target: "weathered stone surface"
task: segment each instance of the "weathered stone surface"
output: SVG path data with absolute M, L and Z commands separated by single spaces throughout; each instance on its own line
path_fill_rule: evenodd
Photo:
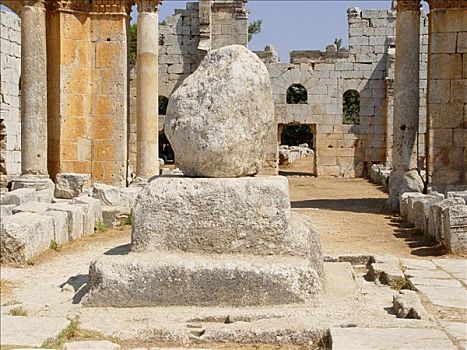
M 54 238 L 54 234 L 53 219 L 49 217 L 33 213 L 24 212 L 2 218 L 0 228 L 0 237 L 1 241 L 0 256 L 0 261 L 4 263 L 11 263 L 21 265 L 26 264 L 29 259 L 49 248 L 51 242 Z
M 38 191 L 46 189 L 54 189 L 54 182 L 50 179 L 48 175 L 24 174 L 19 177 L 14 179 L 12 186 L 13 190 L 25 188 L 34 189 Z M 31 135 L 35 133 L 31 131 Z M 35 153 L 38 151 L 36 150 L 33 152 Z M 36 157 L 36 155 L 33 156 Z
M 48 189 L 38 190 L 37 193 L 37 201 L 44 203 L 52 203 L 54 196 L 54 189 L 52 188 L 46 188 Z
M 77 239 L 83 235 L 83 208 L 78 205 L 74 205 L 66 203 L 57 203 L 51 205 L 48 210 L 53 211 L 57 211 L 66 212 L 68 216 L 68 240 L 71 241 Z
M 399 207 L 400 203 L 400 197 L 403 193 L 408 192 L 422 192 L 424 185 L 422 179 L 417 171 L 397 171 L 393 170 L 389 178 L 389 187 L 390 196 L 387 203 L 388 207 L 397 212 L 401 209 Z
M 41 215 L 52 217 L 53 221 L 54 231 L 54 240 L 58 243 L 56 244 L 62 245 L 68 242 L 69 230 L 69 226 L 68 213 L 60 211 L 46 211 L 41 213 Z
M 212 253 L 251 253 L 265 255 L 284 252 L 291 243 L 287 233 L 290 216 L 290 205 L 287 178 L 279 177 L 252 177 L 224 179 L 170 177 L 155 178 L 141 193 L 137 199 L 133 212 L 132 244 L 136 250 L 153 249 L 164 251 L 179 251 L 195 253 L 201 252 Z
M 428 224 L 430 209 L 432 205 L 443 200 L 444 196 L 440 194 L 435 195 L 428 195 L 424 197 L 416 198 L 413 204 L 413 214 L 408 215 L 413 218 L 413 222 L 416 229 L 425 234 L 428 235 Z
M 49 338 L 55 338 L 63 329 L 67 327 L 70 321 L 65 318 L 51 317 L 43 317 L 31 316 L 23 317 L 2 315 L 0 324 L 1 328 L 1 342 L 2 346 L 14 345 L 18 346 L 41 347 L 42 343 Z
M 14 208 L 13 211 L 14 214 L 21 212 L 40 213 L 44 212 L 47 210 L 50 205 L 45 203 L 35 201 L 31 201 L 20 205 Z
M 94 215 L 93 205 L 91 204 L 74 204 L 74 206 L 79 206 L 82 208 L 83 216 L 83 235 L 90 235 L 94 233 L 94 229 L 96 221 Z
M 36 190 L 32 188 L 21 188 L 12 191 L 4 193 L 0 193 L 0 205 L 8 205 L 10 204 L 15 205 L 20 205 L 27 202 L 32 201 L 37 201 L 37 197 Z
M 427 228 L 428 232 L 428 236 L 432 238 L 437 242 L 442 243 L 444 236 L 444 219 L 443 210 L 448 207 L 458 204 L 464 204 L 464 199 L 455 197 L 451 197 L 438 202 L 432 205 L 429 210 L 428 221 L 428 226 Z
M 400 197 L 400 216 L 405 220 L 407 220 L 409 207 L 409 198 L 413 197 L 422 197 L 425 195 L 424 194 L 417 192 L 404 192 Z
M 251 175 L 259 172 L 265 157 L 265 146 L 269 136 L 267 132 L 275 124 L 274 107 L 268 70 L 258 57 L 243 46 L 231 45 L 209 52 L 197 70 L 183 82 L 181 86 L 173 93 L 169 101 L 165 122 L 165 132 L 175 152 L 177 163 L 182 171 L 187 176 L 216 177 L 235 177 Z
M 449 253 L 463 253 L 467 252 L 467 205 L 456 205 L 445 208 L 443 211 L 444 241 L 446 248 Z
M 393 297 L 393 308 L 398 318 L 417 319 L 426 319 L 427 315 L 426 311 L 422 305 L 420 300 L 416 292 L 408 290 L 403 290 Z
M 134 205 L 136 198 L 141 191 L 142 187 L 136 186 L 131 186 L 133 187 L 123 188 L 119 189 L 120 195 L 120 205 L 125 207 L 132 208 Z
M 331 333 L 332 350 L 366 350 L 370 349 L 387 350 L 410 349 L 439 349 L 452 350 L 457 349 L 443 332 L 435 329 L 399 328 L 331 328 Z
M 63 346 L 63 350 L 119 350 L 121 345 L 105 340 L 102 341 L 79 341 L 67 343 L 66 342 Z
M 12 215 L 13 213 L 13 209 L 17 206 L 15 205 L 6 205 L 2 204 L 1 206 L 0 204 L 0 218 L 4 218 L 5 216 Z
M 467 202 L 467 191 L 448 191 L 447 194 L 446 198 L 459 198 L 463 199 L 466 204 Z
M 237 255 L 202 255 L 157 253 L 157 259 L 152 251 L 142 253 L 132 253 L 126 256 L 103 256 L 91 264 L 89 284 L 91 289 L 84 302 L 87 306 L 99 306 L 126 307 L 169 305 L 228 306 L 264 305 L 305 302 L 312 302 L 320 293 L 320 280 L 315 270 L 310 267 L 306 259 L 294 257 L 248 257 Z
M 83 188 L 90 180 L 91 176 L 88 174 L 66 173 L 60 173 L 56 175 L 55 192 L 55 197 L 59 198 L 70 199 L 79 196 L 82 192 Z
M 73 204 L 84 204 L 91 205 L 93 210 L 94 220 L 95 220 L 94 224 L 98 223 L 99 222 L 103 222 L 102 208 L 101 201 L 95 198 L 94 198 L 87 196 L 78 196 L 80 197 L 76 197 L 73 201 Z
M 96 183 L 93 187 L 93 191 L 92 193 L 93 197 L 100 200 L 103 205 L 112 206 L 116 206 L 120 205 L 121 200 L 119 191 L 116 187 L 104 184 Z

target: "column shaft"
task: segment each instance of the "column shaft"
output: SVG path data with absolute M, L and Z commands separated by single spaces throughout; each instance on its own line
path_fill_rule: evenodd
M 22 174 L 47 175 L 47 71 L 46 48 L 46 22 L 45 9 L 40 2 L 32 6 L 24 6 L 21 15 L 21 103 L 21 122 Z
M 415 10 L 405 10 L 397 12 L 396 27 L 396 44 L 394 102 L 393 131 L 394 144 L 393 153 L 393 168 L 397 171 L 409 171 L 417 169 L 417 138 L 419 122 L 419 111 L 420 91 L 419 87 L 420 45 L 420 9 Z
M 142 178 L 147 178 L 159 174 L 158 147 L 158 16 L 157 12 L 140 12 L 138 17 L 137 24 L 138 39 L 137 46 L 137 163 L 136 176 Z

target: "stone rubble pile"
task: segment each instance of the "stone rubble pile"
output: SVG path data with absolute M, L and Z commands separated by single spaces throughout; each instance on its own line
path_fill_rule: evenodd
M 314 156 L 314 150 L 310 149 L 306 143 L 298 146 L 294 146 L 282 145 L 279 148 L 279 165 L 290 165 L 299 160 L 308 157 Z
M 424 194 L 416 192 L 407 192 L 401 195 L 400 200 L 400 216 L 428 238 L 436 242 L 444 245 L 448 253 L 463 253 L 467 252 L 467 207 L 466 203 L 467 195 L 467 191 L 448 191 L 444 194 L 433 192 L 429 194 Z
M 313 303 L 322 293 L 323 261 L 319 237 L 308 218 L 291 212 L 287 178 L 279 176 L 252 176 L 260 170 L 265 158 L 264 146 L 265 140 L 264 127 L 274 124 L 273 100 L 267 71 L 262 62 L 243 46 L 229 46 L 209 52 L 194 75 L 195 79 L 187 78 L 170 100 L 165 123 L 165 132 L 174 148 L 176 159 L 184 175 L 163 175 L 152 179 L 142 190 L 136 199 L 133 211 L 132 239 L 131 250 L 128 255 L 101 257 L 91 263 L 89 275 L 89 291 L 83 302 L 89 306 L 129 307 L 186 305 L 207 306 L 243 306 L 300 303 Z M 109 203 L 115 203 L 114 192 L 102 193 L 98 198 Z
M 54 189 L 37 190 L 33 188 L 22 188 L 0 193 L 0 241 L 1 245 L 0 254 L 0 262 L 22 266 L 26 264 L 31 259 L 53 246 L 60 246 L 84 236 L 93 234 L 98 227 L 115 227 L 129 214 L 136 197 L 140 191 L 140 187 L 120 188 L 98 184 L 83 190 L 85 183 L 89 182 L 90 176 L 86 174 L 76 174 L 69 173 L 57 175 L 54 198 Z

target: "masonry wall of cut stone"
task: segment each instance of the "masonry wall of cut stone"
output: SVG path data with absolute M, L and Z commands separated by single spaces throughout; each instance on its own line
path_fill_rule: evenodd
M 465 184 L 467 179 L 467 12 L 465 8 L 433 9 L 430 14 L 430 43 L 431 47 L 429 60 L 430 70 L 428 99 L 429 97 L 429 154 L 430 154 L 428 171 L 432 184 L 439 187 L 456 184 Z
M 15 14 L 1 10 L 0 13 L 0 113 L 0 176 L 3 176 L 2 182 L 13 176 L 21 173 L 21 132 L 20 109 L 20 86 L 21 64 L 21 39 L 20 18 Z
M 279 124 L 310 124 L 316 126 L 315 144 L 317 169 L 317 175 L 326 175 L 350 177 L 361 176 L 364 169 L 364 163 L 376 163 L 389 161 L 392 145 L 392 99 L 390 85 L 393 78 L 393 62 L 396 13 L 390 10 L 362 10 L 355 8 L 349 10 L 349 50 L 336 53 L 331 45 L 326 52 L 312 51 L 291 52 L 291 64 L 275 63 L 268 64 L 276 107 L 276 115 Z M 423 38 L 421 60 L 421 94 L 419 151 L 422 162 L 424 158 L 424 134 L 426 130 L 426 94 L 427 26 L 426 17 L 422 16 L 421 23 Z M 348 90 L 357 90 L 360 95 L 360 125 L 343 125 L 342 119 L 343 109 L 343 94 Z M 308 97 L 307 104 L 286 104 L 286 90 L 293 84 L 301 84 L 307 89 Z
M 121 186 L 126 186 L 127 164 L 127 81 L 128 77 L 127 64 L 127 34 L 128 16 L 120 13 L 93 13 L 56 11 L 48 13 L 48 26 L 47 37 L 49 50 L 48 63 L 49 76 L 48 87 L 48 104 L 49 172 L 52 177 L 61 172 L 91 173 L 93 180 Z

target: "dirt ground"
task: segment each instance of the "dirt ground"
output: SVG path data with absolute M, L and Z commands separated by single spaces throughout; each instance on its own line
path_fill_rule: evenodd
M 400 220 L 385 208 L 387 196 L 378 186 L 370 183 L 365 179 L 348 179 L 325 177 L 289 177 L 291 204 L 294 210 L 312 217 L 316 227 L 320 233 L 323 249 L 326 254 L 357 253 L 384 253 L 401 257 L 438 256 L 443 253 L 440 247 L 435 246 L 430 242 L 426 241 L 412 229 L 404 228 Z

